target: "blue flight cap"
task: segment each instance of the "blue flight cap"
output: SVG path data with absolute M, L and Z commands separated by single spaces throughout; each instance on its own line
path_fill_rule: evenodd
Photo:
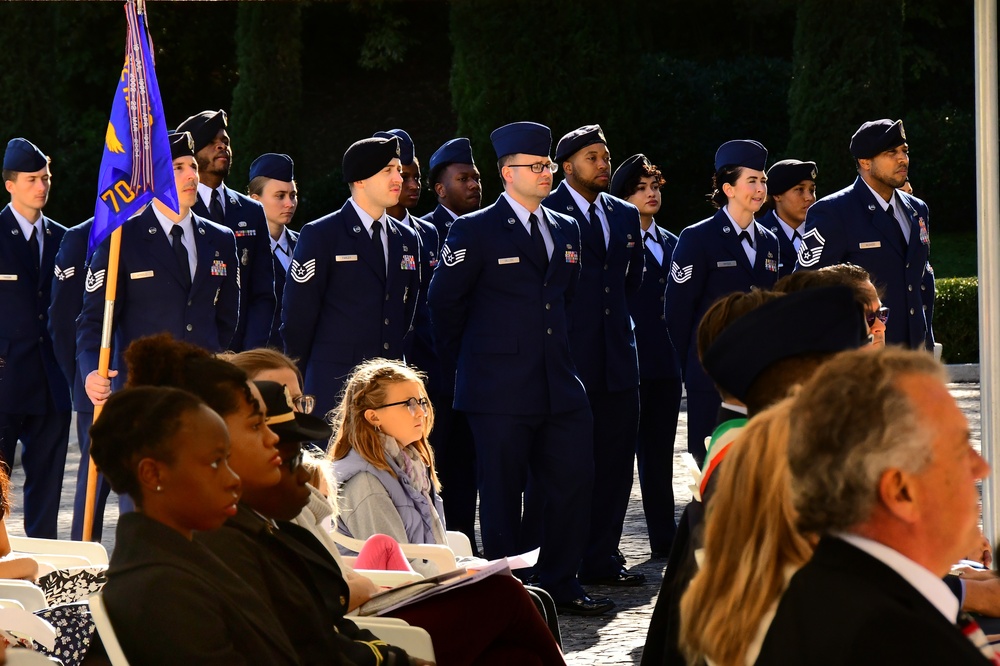
M 554 161 L 560 164 L 585 147 L 598 143 L 606 145 L 606 141 L 602 128 L 597 124 L 583 126 L 572 131 L 563 136 L 557 144 Z
M 171 150 L 171 159 L 175 160 L 182 157 L 195 157 L 194 142 L 192 135 L 186 131 L 168 133 L 167 137 Z
M 436 150 L 432 155 L 429 162 L 429 170 L 433 171 L 437 166 L 455 163 L 462 164 L 474 164 L 470 139 L 462 137 L 449 140 Z
M 399 129 L 393 129 L 386 131 L 381 131 L 374 133 L 372 137 L 389 139 L 394 137 L 399 139 L 400 151 L 399 157 L 402 165 L 406 166 L 412 164 L 414 160 L 415 151 L 413 142 L 410 136 L 405 130 Z
M 625 193 L 626 186 L 634 179 L 637 183 L 645 174 L 645 168 L 653 166 L 644 154 L 640 153 L 627 158 L 615 171 L 612 177 L 609 192 L 613 196 L 624 199 L 631 195 L 632 192 Z
M 759 142 L 752 140 L 732 140 L 721 145 L 715 156 L 715 170 L 719 171 L 725 166 L 736 166 L 748 168 L 764 172 L 767 156 L 767 149 Z
M 292 158 L 285 154 L 269 153 L 265 153 L 254 160 L 250 167 L 249 176 L 249 181 L 261 176 L 285 182 L 290 182 L 294 180 L 294 164 Z
M 13 138 L 8 143 L 4 155 L 2 169 L 20 172 L 36 172 L 44 168 L 48 162 L 47 156 L 31 142 L 23 138 Z
M 552 144 L 551 131 L 547 126 L 532 122 L 525 121 L 508 124 L 494 130 L 490 136 L 493 145 L 498 159 L 511 154 L 519 153 L 536 156 L 543 156 L 548 157 Z
M 882 152 L 906 143 L 905 131 L 901 120 L 882 119 L 863 123 L 852 137 L 850 144 L 851 155 L 856 159 L 869 159 Z
M 220 129 L 226 129 L 228 125 L 228 117 L 225 111 L 221 109 L 217 111 L 207 110 L 194 115 L 184 120 L 177 128 L 177 132 L 189 131 L 194 141 L 195 153 L 214 141 Z
M 775 163 L 767 172 L 767 188 L 769 193 L 773 195 L 781 195 L 804 180 L 810 180 L 815 182 L 817 175 L 817 168 L 815 162 L 809 161 L 801 161 L 794 159 L 787 159 Z
M 386 167 L 392 160 L 400 157 L 400 143 L 398 137 L 392 136 L 391 138 L 377 137 L 368 138 L 357 141 L 348 148 L 343 157 L 342 168 L 344 182 L 349 183 L 365 180 L 373 176 Z

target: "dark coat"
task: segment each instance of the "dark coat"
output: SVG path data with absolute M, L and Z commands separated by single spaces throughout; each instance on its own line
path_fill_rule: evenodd
M 677 236 L 662 227 L 657 226 L 658 238 L 663 251 L 663 261 L 662 266 L 649 250 L 645 249 L 644 277 L 639 291 L 628 298 L 629 311 L 633 320 L 639 367 L 639 375 L 642 380 L 664 379 L 677 379 L 681 378 L 679 361 L 669 341 L 664 312 L 665 293 L 670 272 L 671 257 L 677 242 Z
M 76 321 L 82 309 L 87 263 L 87 253 L 90 233 L 93 222 L 92 218 L 66 231 L 56 256 L 49 309 L 48 327 L 57 360 L 70 386 L 74 411 L 93 412 L 94 406 L 84 390 L 83 378 L 78 371 L 76 348 Z
M 274 273 L 274 288 L 277 305 L 272 322 L 271 335 L 267 345 L 278 349 L 282 349 L 283 345 L 280 333 L 281 315 L 281 308 L 285 283 L 287 278 L 285 269 L 284 269 L 272 250 L 272 265 Z M 293 254 L 299 236 L 298 232 L 286 228 L 285 231 L 288 241 L 289 249 Z
M 121 515 L 117 528 L 116 546 L 111 559 L 103 595 L 115 633 L 130 663 L 148 665 L 177 665 L 299 664 L 292 646 L 275 614 L 262 597 L 205 547 L 189 540 L 170 528 L 137 512 Z
M 772 209 L 758 220 L 763 225 L 769 229 L 777 238 L 779 242 L 780 256 L 778 275 L 779 279 L 792 273 L 795 266 L 797 255 L 795 250 L 793 241 L 789 239 L 784 230 L 781 226 L 774 209 Z M 804 231 L 804 227 L 800 233 Z
M 420 218 L 410 216 L 420 247 L 420 291 L 417 302 L 412 325 L 404 343 L 404 353 L 408 364 L 415 366 L 428 374 L 428 389 L 432 387 L 436 390 L 440 380 L 440 366 L 434 349 L 432 328 L 427 301 L 427 292 L 433 272 L 438 264 L 440 242 L 438 230 L 434 225 Z

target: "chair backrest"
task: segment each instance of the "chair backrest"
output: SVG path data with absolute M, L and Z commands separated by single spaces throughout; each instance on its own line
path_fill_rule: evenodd
M 470 539 L 466 534 L 458 531 L 447 531 L 446 535 L 449 546 L 457 557 L 471 557 L 474 555 Z
M 128 666 L 128 662 L 117 638 L 107 613 L 101 592 L 89 597 L 89 605 L 92 617 L 99 634 L 107 655 L 112 666 Z
M 0 609 L 9 608 L 24 609 L 24 605 L 19 601 L 12 599 L 0 598 Z
M 14 600 L 20 603 L 24 609 L 32 612 L 38 610 L 47 608 L 48 606 L 44 593 L 39 587 L 28 581 L 8 579 L 0 579 L 0 598 Z
M 85 558 L 90 564 L 101 565 L 107 565 L 109 561 L 107 552 L 102 544 L 94 542 L 9 536 L 11 551 L 28 554 L 45 554 L 75 556 Z
M 420 627 L 407 625 L 404 621 L 393 618 L 371 617 L 352 617 L 351 620 L 355 622 L 359 627 L 368 629 L 379 638 L 389 644 L 397 646 L 405 650 L 409 655 L 432 662 L 436 661 L 434 653 L 432 640 L 428 632 Z

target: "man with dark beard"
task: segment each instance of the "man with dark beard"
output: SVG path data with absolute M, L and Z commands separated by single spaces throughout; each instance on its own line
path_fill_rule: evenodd
M 896 189 L 905 184 L 909 164 L 908 147 L 902 121 L 884 119 L 864 123 L 851 138 L 850 149 L 859 174 L 854 184 L 818 201 L 808 210 L 796 270 L 811 269 L 842 263 L 852 263 L 867 269 L 873 282 L 885 287 L 884 304 L 894 313 L 893 324 L 886 330 L 886 342 L 914 348 L 933 349 L 933 335 L 924 308 L 933 298 L 923 282 L 928 266 L 929 238 L 929 214 L 927 205 L 919 199 Z
M 618 547 L 631 490 L 639 413 L 638 389 L 639 379 L 635 342 L 626 297 L 638 292 L 645 263 L 639 213 L 635 206 L 608 194 L 612 172 L 610 154 L 600 125 L 587 125 L 565 134 L 556 146 L 555 161 L 564 169 L 565 179 L 543 202 L 543 206 L 575 218 L 581 230 L 583 252 L 580 279 L 569 311 L 572 333 L 570 340 L 571 355 L 586 389 L 594 419 L 594 458 L 597 486 L 603 489 L 603 501 L 592 503 L 588 543 L 580 569 L 582 583 L 630 586 L 644 584 L 644 575 L 626 571 Z M 526 499 L 525 516 L 529 525 L 532 494 Z
M 466 138 L 455 138 L 448 141 L 433 153 L 428 164 L 430 189 L 435 193 L 438 201 L 437 208 L 424 218 L 437 227 L 442 245 L 446 239 L 447 233 L 456 218 L 479 209 L 482 197 L 480 173 L 474 162 L 470 141 Z
M 240 301 L 238 326 L 230 348 L 235 352 L 266 346 L 271 335 L 271 329 L 277 304 L 274 292 L 274 276 L 267 223 L 262 206 L 251 198 L 226 186 L 224 181 L 229 175 L 232 162 L 232 151 L 227 130 L 228 120 L 225 110 L 201 112 L 184 120 L 178 127 L 179 132 L 189 131 L 193 137 L 199 172 L 198 198 L 192 209 L 195 214 L 231 229 L 236 237 L 240 278 Z

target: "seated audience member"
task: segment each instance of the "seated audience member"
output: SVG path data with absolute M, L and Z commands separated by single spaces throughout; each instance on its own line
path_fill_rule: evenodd
M 445 517 L 434 466 L 433 452 L 426 436 L 433 426 L 433 414 L 422 379 L 416 371 L 396 361 L 373 359 L 357 366 L 347 381 L 341 403 L 334 414 L 334 434 L 328 455 L 333 461 L 334 475 L 340 486 L 340 511 L 337 528 L 344 533 L 359 539 L 366 539 L 374 534 L 387 534 L 401 543 L 447 544 Z M 414 561 L 414 569 L 423 574 L 437 573 L 437 567 L 430 562 Z
M 441 664 L 564 664 L 563 658 L 543 619 L 536 611 L 525 589 L 513 576 L 494 575 L 474 584 L 392 611 L 389 615 L 426 629 L 431 636 L 437 658 Z M 296 518 L 310 500 L 309 473 L 300 463 L 303 454 L 301 443 L 329 435 L 329 427 L 316 417 L 294 412 L 289 391 L 275 382 L 257 382 L 265 402 L 268 422 L 280 438 L 279 449 L 286 464 L 282 466 L 282 480 L 276 485 L 260 491 L 244 493 L 244 501 L 255 513 L 276 521 L 272 530 L 253 529 L 250 522 L 245 523 L 239 528 L 267 549 L 281 556 L 281 562 L 296 571 L 306 584 L 314 587 L 333 615 L 342 617 L 345 592 L 345 584 L 337 561 L 311 531 L 289 521 Z M 489 621 L 470 625 L 462 619 L 477 609 L 489 612 Z
M 378 640 L 376 636 L 345 620 L 347 584 L 342 580 L 335 596 L 340 613 L 327 613 L 328 598 L 320 595 L 314 585 L 302 578 L 301 566 L 289 564 L 283 553 L 275 553 L 271 523 L 247 502 L 281 481 L 283 461 L 277 448 L 279 438 L 267 427 L 259 390 L 242 370 L 193 345 L 161 335 L 136 340 L 125 353 L 130 382 L 134 385 L 172 385 L 196 392 L 223 418 L 232 444 L 228 463 L 241 479 L 246 499 L 239 502 L 233 513 L 219 530 L 198 535 L 196 540 L 223 561 L 241 578 L 269 602 L 302 663 L 376 666 L 386 660 L 413 666 L 428 662 L 409 658 L 403 650 Z
M 990 469 L 970 445 L 967 421 L 947 389 L 944 368 L 925 352 L 888 348 L 880 353 L 846 352 L 824 364 L 802 388 L 791 405 L 789 448 L 792 496 L 798 530 L 821 536 L 812 558 L 791 578 L 764 641 L 756 664 L 874 664 L 899 663 L 970 664 L 999 663 L 980 631 L 960 609 L 958 600 L 941 580 L 975 536 L 978 514 L 977 483 Z
M 813 549 L 797 530 L 791 501 L 787 457 L 789 398 L 753 417 L 730 448 L 726 464 L 719 472 L 717 489 L 705 522 L 705 544 L 699 569 L 681 600 L 681 625 L 680 644 L 691 664 L 705 660 L 711 665 L 739 666 L 753 664 L 780 596 L 792 574 L 810 558 Z
M 129 494 L 135 501 L 136 512 L 121 515 L 103 594 L 112 626 L 130 664 L 300 664 L 292 644 L 271 608 L 260 595 L 264 591 L 250 587 L 209 550 L 192 540 L 193 532 L 217 529 L 235 513 L 240 494 L 240 480 L 228 465 L 230 441 L 223 419 L 195 396 L 177 389 L 145 387 L 114 392 L 106 403 L 100 419 L 91 427 L 91 456 L 116 492 Z
M 6 526 L 5 519 L 10 509 L 9 498 L 9 478 L 5 464 L 0 464 L 0 579 L 20 579 L 33 581 L 37 579 L 39 568 L 38 563 L 32 558 L 24 555 L 12 553 Z

